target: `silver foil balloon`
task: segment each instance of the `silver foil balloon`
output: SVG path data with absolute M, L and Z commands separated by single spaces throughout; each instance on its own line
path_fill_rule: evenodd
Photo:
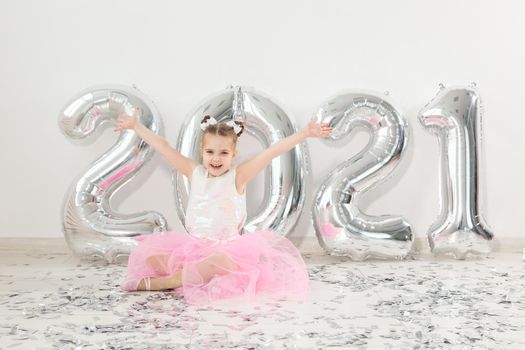
M 144 212 L 132 214 L 120 214 L 113 211 L 110 205 L 110 199 L 123 185 L 130 181 L 152 155 L 150 147 L 131 130 L 123 130 L 115 144 L 105 153 L 95 161 L 74 181 L 65 198 L 62 215 L 63 229 L 66 241 L 73 252 L 82 257 L 102 258 L 109 262 L 113 262 L 120 256 L 128 255 L 136 243 L 131 237 L 137 235 L 166 230 L 167 226 L 166 221 L 161 214 L 154 212 Z M 75 97 L 66 106 L 59 116 L 59 127 L 68 138 L 80 139 L 91 135 L 105 123 L 113 123 L 123 111 L 131 115 L 133 107 L 141 107 L 140 121 L 154 132 L 159 134 L 161 127 L 161 117 L 152 102 L 138 90 L 124 86 L 98 86 L 86 90 Z
M 359 153 L 338 165 L 327 177 L 321 185 L 316 195 L 312 209 L 312 220 L 319 241 L 328 254 L 347 256 L 354 260 L 360 261 L 370 258 L 402 258 L 407 256 L 412 249 L 414 238 L 411 225 L 402 217 L 393 215 L 371 216 L 364 213 L 359 209 L 359 198 L 368 190 L 387 178 L 398 165 L 407 143 L 408 124 L 397 108 L 378 93 L 350 90 L 341 93 L 327 100 L 316 112 L 316 121 L 327 123 L 335 129 L 326 141 L 330 142 L 342 139 L 357 127 L 365 127 L 371 134 L 368 145 Z
M 480 161 L 483 155 L 482 150 L 482 124 L 480 98 L 474 87 L 458 87 L 446 88 L 442 87 L 436 97 L 419 112 L 419 120 L 426 129 L 437 135 L 441 152 L 440 175 L 441 210 L 440 214 L 427 233 L 431 250 L 435 253 L 452 253 L 456 258 L 463 259 L 469 254 L 487 254 L 491 251 L 487 241 L 493 238 L 493 234 L 486 224 L 482 216 L 480 184 Z
M 251 88 L 231 86 L 222 91 L 207 98 L 192 111 L 185 122 L 181 127 L 176 147 L 182 154 L 200 162 L 199 147 L 202 135 L 200 123 L 204 115 L 209 115 L 222 122 L 234 119 L 245 123 L 244 132 L 253 136 L 266 147 L 296 132 L 296 126 L 284 110 L 269 97 Z M 305 193 L 304 180 L 306 171 L 308 152 L 304 143 L 275 159 L 266 169 L 264 199 L 258 212 L 252 217 L 248 217 L 243 232 L 248 233 L 266 229 L 271 229 L 283 235 L 288 234 L 295 226 L 303 208 L 305 199 Z M 175 171 L 173 177 L 176 190 L 176 205 L 179 217 L 184 226 L 185 220 L 185 213 L 190 187 L 189 180 Z

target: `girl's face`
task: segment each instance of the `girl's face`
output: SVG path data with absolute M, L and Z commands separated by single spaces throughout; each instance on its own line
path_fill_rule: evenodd
M 231 168 L 232 164 L 231 164 L 237 153 L 233 140 L 229 137 L 209 134 L 205 134 L 202 146 L 202 152 L 203 166 L 207 169 L 210 176 L 219 176 L 225 173 Z

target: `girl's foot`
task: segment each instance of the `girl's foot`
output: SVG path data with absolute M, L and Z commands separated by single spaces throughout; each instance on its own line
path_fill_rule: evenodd
M 132 279 L 124 281 L 121 285 L 121 288 L 126 291 L 150 290 L 151 290 L 151 279 L 150 277 L 146 277 L 144 278 L 136 279 Z
M 152 277 L 148 277 L 126 281 L 122 283 L 121 288 L 127 291 L 154 291 L 175 289 L 182 286 L 181 280 L 181 276 L 180 271 L 173 276 L 167 277 L 160 277 L 156 278 Z

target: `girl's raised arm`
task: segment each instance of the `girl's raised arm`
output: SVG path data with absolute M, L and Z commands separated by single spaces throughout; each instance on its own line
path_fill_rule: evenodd
M 290 150 L 298 144 L 302 142 L 309 137 L 326 137 L 330 135 L 333 129 L 325 123 L 318 123 L 312 120 L 304 129 L 285 138 L 274 144 L 253 158 L 241 164 L 237 167 L 236 188 L 241 189 L 262 170 L 271 163 L 272 159 Z
M 131 116 L 125 113 L 121 114 L 117 120 L 117 125 L 113 131 L 118 131 L 128 129 L 135 131 L 142 139 L 156 151 L 160 153 L 178 172 L 191 179 L 191 175 L 194 169 L 197 165 L 197 162 L 185 156 L 169 145 L 166 139 L 156 134 L 144 126 L 140 121 L 138 117 L 140 111 L 137 106 Z

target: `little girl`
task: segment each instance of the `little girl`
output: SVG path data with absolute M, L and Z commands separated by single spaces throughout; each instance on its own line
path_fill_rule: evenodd
M 128 278 L 122 285 L 123 290 L 131 291 L 177 289 L 191 304 L 205 304 L 215 300 L 239 296 L 251 298 L 258 294 L 263 294 L 277 298 L 304 300 L 308 294 L 308 276 L 304 262 L 298 250 L 288 239 L 270 230 L 240 235 L 246 219 L 246 185 L 276 157 L 291 149 L 309 137 L 328 137 L 333 130 L 328 125 L 311 121 L 306 128 L 272 145 L 253 158 L 237 166 L 231 164 L 237 153 L 236 143 L 245 126 L 238 122 L 218 123 L 213 117 L 205 116 L 200 123 L 203 134 L 200 147 L 202 164 L 184 156 L 169 145 L 165 139 L 146 128 L 138 119 L 139 109 L 135 108 L 133 115 L 123 114 L 118 118 L 116 130 L 131 129 L 160 154 L 179 172 L 189 179 L 191 186 L 186 212 L 186 228 L 188 233 L 166 231 L 135 237 L 139 244 L 131 253 L 128 263 Z

